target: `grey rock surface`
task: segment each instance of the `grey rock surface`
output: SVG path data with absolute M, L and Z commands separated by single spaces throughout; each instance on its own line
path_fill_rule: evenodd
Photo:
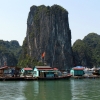
M 32 6 L 30 9 L 30 10 L 27 21 L 27 29 L 26 38 L 25 40 L 27 44 L 27 54 L 32 57 L 38 59 L 36 60 L 44 62 L 45 64 L 49 65 L 54 68 L 55 67 L 59 68 L 61 70 L 66 70 L 71 68 L 72 66 L 73 61 L 72 56 L 71 39 L 71 31 L 69 27 L 68 17 L 68 13 L 65 9 L 58 5 L 48 6 L 40 5 L 42 6 Z M 41 56 L 43 52 L 45 52 L 45 56 L 43 59 Z

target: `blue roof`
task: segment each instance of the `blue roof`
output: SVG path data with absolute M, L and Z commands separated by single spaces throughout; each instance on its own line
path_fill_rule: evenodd
M 84 66 L 76 66 L 76 68 L 82 68 Z

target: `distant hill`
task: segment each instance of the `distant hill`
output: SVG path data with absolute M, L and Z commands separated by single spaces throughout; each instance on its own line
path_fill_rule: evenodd
M 11 66 L 16 66 L 18 61 L 19 56 L 21 52 L 21 47 L 18 42 L 19 41 L 13 40 L 9 42 L 10 41 L 6 41 L 0 40 L 0 67 L 5 65 L 3 64 L 6 63 L 6 65 Z
M 100 35 L 99 35 L 95 33 L 90 33 L 86 36 L 85 36 L 83 40 L 76 40 L 76 41 L 73 45 L 72 49 L 73 49 L 74 64 L 75 65 L 81 65 L 91 67 L 96 66 L 100 66 Z

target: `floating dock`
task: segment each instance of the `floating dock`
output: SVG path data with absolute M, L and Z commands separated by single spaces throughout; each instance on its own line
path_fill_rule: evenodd
M 70 78 L 79 79 L 83 79 L 87 78 L 91 79 L 100 78 L 100 76 L 94 75 L 90 75 L 92 76 L 73 76 Z
M 37 78 L 31 77 L 0 77 L 0 81 L 30 81 L 37 80 Z
M 36 77 L 38 78 L 34 77 L 0 77 L 0 81 L 28 81 L 41 80 L 63 80 L 68 79 L 72 76 L 70 75 L 66 76 L 56 77 L 49 77 L 51 78 L 47 77 L 49 78 L 43 77 Z

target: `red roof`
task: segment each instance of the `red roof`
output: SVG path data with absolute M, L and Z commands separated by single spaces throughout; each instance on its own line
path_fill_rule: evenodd
M 84 70 L 84 68 L 73 68 L 73 70 Z
M 24 68 L 24 70 L 34 70 L 31 68 Z
M 45 69 L 41 68 L 38 68 L 38 70 L 47 70 L 45 71 L 49 70 L 49 71 L 54 69 L 47 69 L 43 68 Z
M 49 66 L 34 66 L 39 70 L 49 71 L 52 70 L 52 71 L 55 70 L 59 70 L 57 68 L 53 68 Z
M 38 69 L 39 68 L 47 68 L 45 69 L 50 68 L 52 67 L 48 66 L 34 66 Z
M 53 70 L 59 70 L 57 68 L 53 68 Z

